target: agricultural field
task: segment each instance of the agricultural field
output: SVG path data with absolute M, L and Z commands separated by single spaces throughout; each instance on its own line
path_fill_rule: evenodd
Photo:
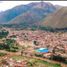
M 26 66 L 29 67 L 61 67 L 61 65 L 60 64 L 52 63 L 46 61 L 40 60 L 33 58 L 26 57 L 22 56 L 12 56 L 10 59 L 14 60 L 18 62 L 26 61 Z M 2 61 L 3 61 L 3 60 L 2 59 Z

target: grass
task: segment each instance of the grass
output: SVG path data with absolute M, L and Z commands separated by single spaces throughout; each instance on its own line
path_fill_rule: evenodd
M 18 56 L 13 56 L 12 58 L 17 61 L 20 60 L 24 60 L 25 58 L 26 57 Z
M 46 64 L 47 67 L 49 66 L 50 67 L 61 67 L 61 65 L 59 64 L 50 63 L 46 61 L 38 60 L 39 64 L 40 63 Z
M 25 60 L 26 59 L 28 63 L 27 66 L 30 67 L 61 67 L 61 65 L 59 64 L 50 63 L 46 61 L 36 59 L 32 58 L 29 58 L 21 56 L 13 56 L 12 58 L 15 60 Z
M 4 56 L 8 54 L 0 52 L 0 56 Z

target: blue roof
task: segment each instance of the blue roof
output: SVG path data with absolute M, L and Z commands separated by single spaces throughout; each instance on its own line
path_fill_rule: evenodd
M 46 48 L 38 48 L 40 49 L 36 49 L 36 52 L 46 53 L 50 51 Z

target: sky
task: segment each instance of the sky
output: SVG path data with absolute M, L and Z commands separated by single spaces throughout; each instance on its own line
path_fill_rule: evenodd
M 27 4 L 33 2 L 41 2 L 39 1 L 0 1 L 0 12 L 3 11 L 10 9 L 14 7 L 22 4 L 22 5 Z M 45 2 L 49 2 L 53 4 L 54 5 L 56 5 L 67 6 L 67 1 L 43 1 Z

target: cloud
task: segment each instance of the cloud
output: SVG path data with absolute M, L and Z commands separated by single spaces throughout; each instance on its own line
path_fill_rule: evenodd
M 3 1 L 0 1 L 0 3 L 3 3 Z
M 40 1 L 0 1 L 0 11 L 4 11 L 12 8 L 18 5 L 31 3 L 32 2 L 42 2 Z M 56 5 L 67 6 L 67 1 L 45 1 L 43 2 L 48 2 L 54 4 L 52 5 Z

